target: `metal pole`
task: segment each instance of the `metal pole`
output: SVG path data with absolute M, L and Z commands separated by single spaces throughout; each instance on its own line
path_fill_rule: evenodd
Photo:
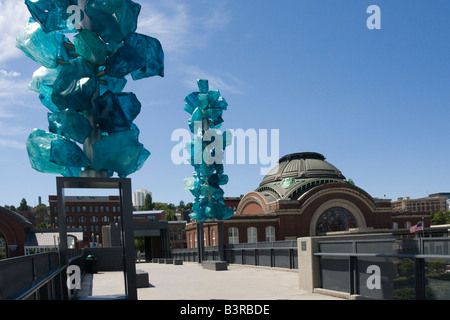
M 196 229 L 197 227 L 197 243 L 198 259 L 198 263 L 200 263 L 200 265 L 203 261 L 204 253 L 204 235 L 203 222 L 197 222 Z

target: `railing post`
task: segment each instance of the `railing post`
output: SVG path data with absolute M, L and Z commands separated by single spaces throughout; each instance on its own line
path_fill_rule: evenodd
M 350 295 L 358 294 L 359 293 L 359 289 L 357 263 L 357 257 L 353 256 L 349 256 L 349 279 L 350 277 L 349 291 Z
M 415 299 L 418 300 L 424 300 L 425 298 L 425 259 L 416 257 L 414 260 L 415 272 Z

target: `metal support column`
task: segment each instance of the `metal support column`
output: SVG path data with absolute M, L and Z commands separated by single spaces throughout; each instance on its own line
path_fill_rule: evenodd
M 204 257 L 204 233 L 203 222 L 197 222 L 196 228 L 197 230 L 197 243 L 198 259 L 198 263 L 202 264 Z

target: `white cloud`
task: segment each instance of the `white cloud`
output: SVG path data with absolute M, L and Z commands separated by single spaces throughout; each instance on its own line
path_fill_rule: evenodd
M 178 54 L 183 53 L 189 50 L 207 47 L 208 41 L 214 33 L 226 27 L 230 21 L 229 13 L 220 2 L 209 3 L 201 10 L 197 10 L 195 6 L 188 2 L 182 2 L 174 0 L 163 0 L 153 2 L 153 4 L 145 3 L 141 3 L 142 8 L 139 18 L 137 32 L 149 35 L 158 39 L 162 44 L 165 52 Z
M 30 100 L 35 94 L 29 90 L 28 87 L 29 80 L 25 80 L 20 77 L 20 73 L 13 71 L 7 71 L 3 69 L 0 69 L 0 118 L 9 117 L 13 117 L 15 112 L 13 111 L 19 106 L 25 107 L 30 105 Z
M 16 36 L 26 24 L 30 16 L 24 1 L 10 0 L 0 0 L 0 29 L 2 32 L 0 39 L 0 64 L 6 60 L 20 56 L 22 54 L 20 50 L 15 47 L 16 40 Z
M 10 148 L 22 150 L 25 149 L 26 144 L 22 141 L 16 141 L 18 140 L 0 138 L 0 148 Z
M 142 3 L 142 8 L 139 17 L 137 32 L 149 35 L 158 39 L 162 44 L 165 52 L 169 52 L 178 51 L 187 44 L 187 39 L 191 25 L 187 11 L 187 5 L 166 0 L 160 3 L 157 9 L 155 5 L 146 3 Z
M 225 73 L 221 72 L 216 72 L 206 71 L 197 66 L 186 66 L 181 70 L 183 70 L 185 77 L 184 83 L 192 90 L 197 91 L 198 89 L 195 80 L 200 79 L 206 79 L 209 81 L 209 85 L 210 89 L 215 90 L 219 90 L 223 93 L 242 94 L 244 93 L 244 89 L 245 83 L 230 74 Z

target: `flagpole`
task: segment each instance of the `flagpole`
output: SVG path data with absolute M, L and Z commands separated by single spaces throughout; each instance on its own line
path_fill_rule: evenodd
M 422 233 L 424 239 L 424 229 L 425 231 L 424 217 L 422 217 Z

